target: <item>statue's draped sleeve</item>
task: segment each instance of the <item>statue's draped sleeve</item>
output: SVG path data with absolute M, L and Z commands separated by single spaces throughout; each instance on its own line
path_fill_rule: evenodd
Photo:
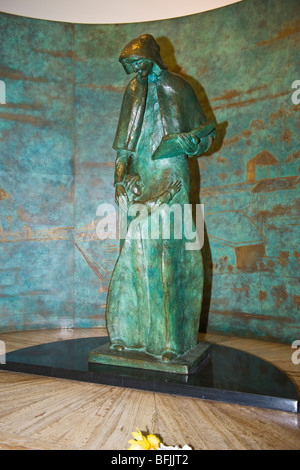
M 128 85 L 125 91 L 123 98 L 119 120 L 113 147 L 116 151 L 125 150 L 133 152 L 135 151 L 136 146 L 141 130 L 146 103 L 147 95 L 147 80 L 140 82 L 135 77 Z

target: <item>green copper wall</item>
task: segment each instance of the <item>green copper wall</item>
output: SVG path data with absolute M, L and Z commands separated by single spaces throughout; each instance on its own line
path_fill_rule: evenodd
M 212 149 L 204 158 L 190 160 L 191 180 L 191 201 L 205 204 L 205 290 L 201 321 L 201 330 L 288 342 L 300 337 L 299 244 L 299 96 L 291 84 L 299 78 L 300 9 L 298 0 L 247 0 L 224 8 L 181 18 L 153 22 L 115 25 L 68 24 L 0 14 L 0 79 L 5 85 L 5 100 L 0 96 L 0 243 L 0 330 L 103 326 L 108 283 L 118 252 L 118 242 L 114 240 L 101 241 L 96 237 L 97 207 L 102 203 L 114 203 L 113 177 L 115 155 L 112 146 L 124 89 L 129 79 L 118 62 L 119 52 L 128 41 L 141 34 L 151 33 L 161 45 L 162 57 L 171 70 L 184 75 L 194 87 L 208 119 L 216 119 L 219 134 Z

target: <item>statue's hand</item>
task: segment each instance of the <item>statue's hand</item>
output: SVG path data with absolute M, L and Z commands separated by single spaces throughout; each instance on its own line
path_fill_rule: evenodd
M 181 182 L 180 180 L 176 180 L 175 182 L 170 183 L 170 184 L 167 189 L 167 190 L 171 192 L 172 198 L 180 191 L 181 187 Z
M 126 192 L 126 191 L 123 185 L 119 183 L 116 187 L 115 196 L 115 201 L 118 206 L 124 211 L 128 210 L 127 209 L 128 198 Z
M 181 187 L 181 182 L 182 181 L 178 180 L 177 181 L 170 183 L 166 190 L 161 194 L 158 197 L 155 203 L 159 205 L 164 204 L 168 204 L 179 191 L 180 191 Z
M 141 194 L 141 190 L 142 184 L 140 180 L 140 176 L 136 173 L 132 173 L 132 174 L 127 175 L 124 180 L 124 185 L 126 189 L 126 190 L 131 192 L 133 196 L 133 198 L 139 197 Z
M 187 135 L 188 134 L 182 134 L 178 135 L 179 143 L 187 155 L 200 155 L 207 151 L 211 144 L 213 140 L 213 137 L 211 136 L 204 137 L 199 140 L 195 135 L 191 134 Z
M 186 154 L 191 155 L 195 155 L 197 154 L 200 141 L 199 140 L 195 135 L 191 134 L 180 134 L 178 137 L 179 143 Z

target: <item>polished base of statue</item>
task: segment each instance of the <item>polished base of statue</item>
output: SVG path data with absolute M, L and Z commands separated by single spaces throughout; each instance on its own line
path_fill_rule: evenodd
M 146 34 L 132 40 L 123 48 L 119 60 L 127 74 L 136 73 L 125 89 L 115 138 L 112 147 L 117 152 L 114 175 L 115 201 L 119 208 L 120 220 L 124 219 L 119 256 L 111 276 L 107 296 L 105 318 L 110 342 L 89 353 L 89 364 L 95 364 L 143 369 L 187 375 L 197 366 L 208 353 L 208 344 L 197 342 L 203 294 L 204 270 L 200 239 L 200 228 L 193 219 L 190 201 L 190 180 L 188 158 L 202 155 L 207 151 L 216 135 L 215 123 L 208 123 L 195 93 L 190 84 L 182 77 L 169 71 L 161 58 L 159 45 L 152 35 Z
M 296 386 L 286 374 L 272 364 L 258 357 L 240 350 L 211 343 L 208 354 L 193 371 L 187 375 L 126 367 L 109 366 L 99 363 L 88 363 L 89 352 L 109 343 L 109 338 L 105 336 L 86 338 L 70 339 L 37 345 L 6 353 L 6 364 L 0 364 L 0 369 L 3 370 L 56 378 L 130 389 L 210 400 L 214 402 L 234 403 L 239 405 L 272 409 L 295 413 L 299 413 L 299 394 Z
M 169 360 L 165 360 L 161 357 L 156 357 L 140 350 L 119 350 L 111 349 L 109 342 L 90 352 L 88 358 L 89 364 L 97 364 L 135 368 L 160 371 L 171 373 L 182 374 L 188 375 L 195 367 L 199 365 L 201 361 L 205 358 L 209 351 L 210 345 L 201 341 L 193 348 L 184 354 Z

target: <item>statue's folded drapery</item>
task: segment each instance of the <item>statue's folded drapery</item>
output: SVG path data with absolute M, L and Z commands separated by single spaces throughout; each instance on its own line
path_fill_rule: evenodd
M 154 161 L 152 157 L 163 136 L 168 134 L 189 132 L 204 122 L 205 118 L 197 99 L 191 87 L 183 78 L 168 71 L 161 61 L 159 54 L 159 49 L 154 52 L 152 37 L 144 35 L 145 40 L 138 39 L 125 48 L 120 58 L 121 62 L 132 55 L 149 59 L 154 63 L 151 73 L 143 79 L 138 75 L 128 85 L 124 97 L 114 147 L 118 152 L 126 151 L 122 163 L 128 174 L 134 173 L 139 176 L 141 185 L 141 195 L 134 200 L 131 210 L 140 202 L 144 204 L 139 213 L 138 218 L 129 219 L 128 230 L 112 275 L 107 300 L 106 319 L 111 345 L 119 347 L 143 349 L 151 354 L 159 356 L 169 352 L 175 355 L 182 354 L 197 345 L 198 330 L 202 300 L 203 276 L 203 266 L 201 249 L 187 249 L 187 242 L 191 241 L 185 237 L 184 214 L 189 208 L 189 175 L 187 159 L 184 150 L 181 156 Z M 179 190 L 172 192 L 167 205 L 154 203 L 164 201 L 156 199 L 160 194 L 164 194 L 175 181 L 182 183 Z M 150 209 L 154 207 L 156 216 L 161 216 L 160 228 L 155 237 L 151 236 L 151 228 L 155 225 Z M 169 214 L 176 213 L 177 235 L 182 233 L 181 238 L 174 238 L 174 228 L 171 222 L 170 238 L 168 236 Z M 195 224 L 188 229 L 195 231 Z M 120 180 L 115 183 L 119 184 L 124 180 Z

